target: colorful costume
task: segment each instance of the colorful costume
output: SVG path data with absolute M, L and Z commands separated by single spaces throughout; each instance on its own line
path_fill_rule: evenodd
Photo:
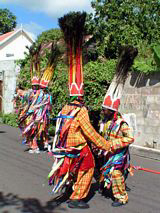
M 38 131 L 37 132 L 37 136 L 38 140 L 42 140 L 44 148 L 48 148 L 48 144 L 49 136 L 48 130 L 50 122 L 49 117 L 51 112 L 52 98 L 52 97 L 48 92 L 41 89 L 42 90 L 40 90 L 42 94 L 42 99 L 39 95 L 40 102 L 37 106 L 37 110 L 36 108 L 34 115 L 35 113 L 35 121 L 37 124 Z
M 29 90 L 24 92 L 24 95 L 22 99 L 23 105 L 24 106 L 19 117 L 19 128 L 20 128 L 22 132 L 22 136 L 26 139 L 21 143 L 25 143 L 29 145 L 31 150 L 28 151 L 37 150 L 37 153 L 39 153 L 37 140 L 36 139 L 36 128 L 34 124 L 34 112 L 33 108 L 34 108 L 37 102 L 38 97 L 40 93 L 39 87 L 40 81 L 40 68 L 39 53 L 41 48 L 40 44 L 39 46 L 36 50 L 33 45 L 29 50 L 31 58 L 30 67 L 31 81 L 32 85 L 32 89 Z
M 36 93 L 36 97 L 35 97 L 29 110 L 29 114 L 33 112 L 33 118 L 31 122 L 27 127 L 27 131 L 29 134 L 33 139 L 30 153 L 34 153 L 34 150 L 37 151 L 38 147 L 37 141 L 41 141 L 40 142 L 43 147 L 48 149 L 48 143 L 49 135 L 48 131 L 49 125 L 49 117 L 51 110 L 52 101 L 52 97 L 48 92 L 48 85 L 50 81 L 52 78 L 55 66 L 56 56 L 58 55 L 55 55 L 56 51 L 57 50 L 53 49 L 53 44 L 50 57 L 47 66 L 46 70 L 44 72 L 39 85 L 40 85 L 40 90 Z
M 22 143 L 25 143 L 31 146 L 32 149 L 32 142 L 31 135 L 28 129 L 28 126 L 31 126 L 31 122 L 33 122 L 34 118 L 33 110 L 30 110 L 33 106 L 35 103 L 35 101 L 33 100 L 37 99 L 38 96 L 40 91 L 36 89 L 31 89 L 27 91 L 24 91 L 20 97 L 21 97 L 21 102 L 22 104 L 20 108 L 21 108 L 18 119 L 19 127 L 21 130 L 22 134 L 25 138 Z M 35 75 L 32 79 L 32 87 L 37 86 L 38 86 L 39 82 L 39 80 Z M 38 147 L 37 142 L 35 142 L 36 144 L 36 148 Z
M 26 113 L 27 118 L 26 119 L 26 125 L 24 131 L 21 133 L 24 135 L 28 138 L 28 140 L 31 150 L 29 150 L 30 153 L 34 152 L 39 153 L 38 140 L 37 133 L 39 129 L 38 128 L 38 124 L 39 120 L 37 118 L 37 111 L 39 110 L 39 106 L 42 101 L 43 97 L 43 91 L 41 90 L 37 90 L 32 97 L 31 103 L 29 107 L 27 112 Z
M 53 174 L 52 170 L 49 176 L 50 179 L 49 182 L 52 185 L 54 181 L 55 186 L 52 192 L 56 192 L 64 186 L 63 184 L 68 183 L 73 181 L 74 176 L 76 180 L 74 187 L 74 191 L 70 198 L 74 200 L 75 199 L 81 199 L 85 197 L 88 193 L 90 187 L 94 169 L 94 160 L 91 152 L 89 147 L 87 143 L 88 141 L 92 141 L 96 146 L 105 150 L 109 150 L 109 147 L 106 142 L 94 129 L 90 123 L 89 119 L 88 112 L 85 106 L 81 105 L 78 101 L 75 101 L 70 104 L 66 105 L 59 114 L 59 119 L 61 119 L 61 123 L 59 128 L 60 134 L 59 139 L 53 147 L 53 153 L 56 160 L 57 160 L 56 165 L 61 161 L 61 164 Z M 65 183 L 61 184 L 64 180 L 65 178 Z M 83 183 L 83 187 L 81 187 L 82 181 Z M 52 169 L 55 170 L 55 167 Z M 61 157 L 58 155 L 62 155 Z
M 128 125 L 123 118 L 118 112 L 118 108 L 120 103 L 120 97 L 121 99 L 124 83 L 128 72 L 133 62 L 133 61 L 137 54 L 137 49 L 130 47 L 126 47 L 122 52 L 117 66 L 116 75 L 113 80 L 108 90 L 103 102 L 102 106 L 106 114 L 100 125 L 100 132 L 103 136 L 109 143 L 111 147 L 110 150 L 105 158 L 107 162 L 101 167 L 102 174 L 100 180 L 101 182 L 104 181 L 104 186 L 108 188 L 112 185 L 112 189 L 113 195 L 117 200 L 113 204 L 113 206 L 118 206 L 124 204 L 128 201 L 128 196 L 125 187 L 125 178 L 130 170 L 132 174 L 132 170 L 130 166 L 129 145 L 134 142 L 133 131 Z
M 70 198 L 70 203 L 67 205 L 71 208 L 88 208 L 89 206 L 81 201 L 82 199 L 86 197 L 88 193 L 90 188 L 94 170 L 94 160 L 88 144 L 89 142 L 93 142 L 97 146 L 102 149 L 107 150 L 110 148 L 106 142 L 106 140 L 97 133 L 94 129 L 90 123 L 87 109 L 84 105 L 81 100 L 83 95 L 83 81 L 82 58 L 82 46 L 84 25 L 86 14 L 84 13 L 70 13 L 59 20 L 60 26 L 64 33 L 65 40 L 67 44 L 68 49 L 69 75 L 69 86 L 70 96 L 78 96 L 78 99 L 63 107 L 57 118 L 56 131 L 53 144 L 52 151 L 54 158 L 54 163 L 51 171 L 49 174 L 49 184 L 54 186 L 53 191 L 54 193 L 58 192 L 62 189 L 67 185 L 73 184 L 73 192 Z
M 47 67 L 42 76 L 41 81 L 39 79 L 40 73 L 40 69 L 39 54 L 40 48 L 37 49 L 39 50 L 35 50 L 31 48 L 30 53 L 32 55 L 31 60 L 31 68 L 32 86 L 32 90 L 28 90 L 28 91 L 24 93 L 22 100 L 25 104 L 25 105 L 19 116 L 19 127 L 20 127 L 22 131 L 22 135 L 26 138 L 27 143 L 29 144 L 30 148 L 29 152 L 32 153 L 39 153 L 39 146 L 41 146 L 45 148 L 48 148 L 48 141 L 49 135 L 48 131 L 49 125 L 49 117 L 51 110 L 52 101 L 52 97 L 48 92 L 48 85 L 53 75 L 53 73 L 55 65 L 55 59 L 56 59 L 55 55 L 56 51 L 54 50 L 53 49 L 53 44 L 51 54 L 48 62 Z M 54 68 L 53 66 L 54 63 Z
M 125 177 L 130 169 L 130 161 L 129 150 L 128 148 L 130 144 L 134 142 L 133 132 L 132 131 L 128 126 L 127 124 L 120 115 L 118 117 L 117 115 L 117 120 L 103 120 L 100 125 L 100 129 L 102 130 L 101 134 L 105 139 L 110 141 L 111 145 L 111 149 L 107 156 L 106 157 L 107 161 L 103 166 L 102 168 L 103 174 L 101 181 L 104 180 L 105 182 L 105 187 L 110 188 L 112 182 L 112 190 L 114 197 L 121 201 L 121 202 L 125 203 L 128 201 L 128 197 L 127 193 L 125 189 L 125 182 L 124 184 Z

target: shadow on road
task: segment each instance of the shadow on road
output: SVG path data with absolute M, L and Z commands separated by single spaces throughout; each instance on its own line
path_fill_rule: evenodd
M 89 193 L 85 199 L 84 198 L 85 202 L 88 202 L 95 196 L 96 192 L 97 191 L 98 191 L 99 186 L 97 182 L 96 183 L 92 183 Z
M 3 213 L 12 213 L 8 210 L 6 211 L 5 209 L 3 212 L 3 208 L 7 208 L 11 207 L 16 209 L 14 210 L 18 210 L 18 212 L 25 213 L 56 213 L 57 210 L 66 211 L 66 208 L 62 208 L 60 205 L 68 200 L 72 192 L 71 188 L 67 190 L 66 193 L 60 195 L 49 201 L 44 205 L 36 198 L 22 198 L 17 195 L 12 194 L 14 193 L 9 193 L 5 195 L 3 192 L 0 192 L 0 212 Z M 86 199 L 85 200 L 87 203 L 94 195 L 98 188 L 98 186 L 95 182 L 93 185 L 92 183 L 91 189 Z
M 0 131 L 0 133 L 6 133 L 6 131 Z
M 61 199 L 61 203 L 60 201 L 60 197 L 59 199 L 56 198 L 46 203 L 47 204 L 43 206 L 39 200 L 35 198 L 21 198 L 18 196 L 11 193 L 4 195 L 3 192 L 0 192 L 0 212 L 3 213 L 12 213 L 8 210 L 4 210 L 3 208 L 10 207 L 15 208 L 18 212 L 27 213 L 53 213 L 58 210 L 66 211 L 66 209 L 65 208 L 61 208 L 60 205 L 64 199 L 62 195 Z M 57 208 L 56 210 L 54 209 Z

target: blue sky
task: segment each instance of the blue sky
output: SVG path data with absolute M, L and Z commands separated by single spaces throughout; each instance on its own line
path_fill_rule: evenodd
M 17 27 L 20 27 L 22 23 L 22 25 L 25 30 L 31 33 L 34 38 L 36 38 L 36 36 L 42 32 L 52 28 L 58 28 L 58 26 L 57 19 L 62 16 L 66 13 L 70 11 L 83 11 L 90 12 L 92 11 L 91 4 L 91 0 L 0 0 L 0 8 L 6 8 L 10 10 L 17 18 Z

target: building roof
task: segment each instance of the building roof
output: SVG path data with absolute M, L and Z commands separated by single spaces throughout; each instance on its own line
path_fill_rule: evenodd
M 32 43 L 34 42 L 32 38 L 30 37 L 29 33 L 28 33 L 21 28 L 20 29 L 6 33 L 2 35 L 0 35 L 0 45 L 1 45 L 7 41 L 15 35 L 19 33 L 23 33 Z
M 15 32 L 13 31 L 0 35 L 0 42 L 1 42 L 10 36 Z

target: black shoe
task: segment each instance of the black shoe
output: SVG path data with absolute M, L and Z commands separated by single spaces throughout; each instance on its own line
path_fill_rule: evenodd
M 119 201 L 114 201 L 112 204 L 113 207 L 118 207 L 126 204 L 127 203 L 123 203 Z
M 67 204 L 71 202 L 71 200 L 69 198 L 66 202 Z
M 89 205 L 83 201 L 81 200 L 70 200 L 69 204 L 68 202 L 68 207 L 71 208 L 84 209 L 90 208 L 89 207 Z
M 98 191 L 99 194 L 103 194 L 103 189 L 99 188 Z
M 126 185 L 126 191 L 129 192 L 132 190 Z
M 98 192 L 99 194 L 103 194 L 104 190 L 104 182 L 101 182 L 99 186 Z

